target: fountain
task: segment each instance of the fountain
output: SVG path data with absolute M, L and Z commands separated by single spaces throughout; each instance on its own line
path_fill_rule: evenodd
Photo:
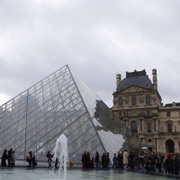
M 53 161 L 54 159 L 54 161 L 58 161 L 60 165 L 59 166 L 59 174 L 60 172 L 60 171 L 63 167 L 64 169 L 64 179 L 66 179 L 67 164 L 68 158 L 68 150 L 67 137 L 63 134 L 57 139 L 54 151 Z

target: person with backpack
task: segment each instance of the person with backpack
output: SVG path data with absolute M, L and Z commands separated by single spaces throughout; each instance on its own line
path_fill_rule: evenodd
M 31 167 L 32 165 L 32 151 L 30 151 L 26 156 L 26 160 L 29 164 L 28 167 Z

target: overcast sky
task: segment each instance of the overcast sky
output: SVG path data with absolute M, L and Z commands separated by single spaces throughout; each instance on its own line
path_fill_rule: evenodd
M 148 75 L 152 80 L 152 69 L 156 67 L 158 75 L 158 87 L 164 104 L 175 101 L 180 103 L 180 16 L 180 0 L 0 0 L 0 105 L 27 88 L 64 65 L 68 64 L 73 71 L 99 96 L 110 106 L 112 106 L 112 94 L 115 90 L 116 86 L 116 82 L 115 78 L 117 73 L 121 73 L 124 79 L 126 71 L 142 70 L 146 69 Z

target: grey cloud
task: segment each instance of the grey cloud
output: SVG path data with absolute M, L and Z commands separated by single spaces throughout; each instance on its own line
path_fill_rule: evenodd
M 0 4 L 0 85 L 1 83 L 0 93 L 6 93 L 12 97 L 37 81 L 51 73 L 65 64 L 69 64 L 73 71 L 110 105 L 112 101 L 112 93 L 115 89 L 115 74 L 120 73 L 125 77 L 125 72 L 130 71 L 146 69 L 151 79 L 151 70 L 156 67 L 158 71 L 158 76 L 159 90 L 162 96 L 164 102 L 179 100 L 179 87 L 178 82 L 180 78 L 178 73 L 180 64 L 179 59 L 180 54 L 179 50 L 180 40 L 179 31 L 180 27 L 179 14 L 179 8 L 180 2 L 176 0 L 171 1 L 169 0 L 148 1 L 140 0 L 125 0 L 121 1 L 117 0 L 110 1 L 80 0 L 68 0 L 61 3 L 53 0 L 40 1 L 30 0 L 25 1 L 17 0 L 2 0 Z M 176 88 L 173 87 L 176 83 Z

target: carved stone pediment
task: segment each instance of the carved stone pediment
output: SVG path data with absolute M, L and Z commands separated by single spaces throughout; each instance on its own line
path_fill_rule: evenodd
M 146 88 L 141 87 L 136 85 L 132 85 L 130 86 L 120 92 L 123 93 L 128 93 L 137 92 L 141 92 L 144 91 L 142 92 L 146 91 L 150 92 L 150 90 Z

